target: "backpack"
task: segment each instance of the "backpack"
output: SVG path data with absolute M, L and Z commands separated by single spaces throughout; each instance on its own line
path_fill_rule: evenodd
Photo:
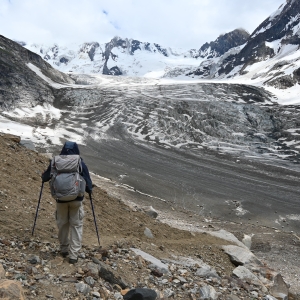
M 51 173 L 50 188 L 52 197 L 59 201 L 70 201 L 74 200 L 78 197 L 83 197 L 85 191 L 86 183 L 84 179 L 80 174 L 82 171 L 82 164 L 81 159 L 79 155 L 57 155 L 52 159 L 51 164 Z

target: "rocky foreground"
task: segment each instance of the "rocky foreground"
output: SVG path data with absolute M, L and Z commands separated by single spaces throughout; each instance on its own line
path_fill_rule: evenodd
M 0 224 L 1 229 L 0 240 L 0 299 L 122 299 L 129 290 L 139 288 L 154 290 L 157 295 L 156 299 L 226 299 L 230 300 L 247 299 L 300 299 L 299 295 L 289 292 L 289 285 L 285 283 L 281 275 L 256 258 L 250 250 L 233 236 L 221 230 L 217 231 L 196 233 L 177 229 L 162 223 L 155 219 L 155 211 L 150 208 L 144 209 L 125 205 L 120 199 L 110 197 L 107 193 L 98 187 L 94 188 L 94 206 L 101 237 L 101 247 L 98 246 L 92 215 L 89 204 L 85 203 L 86 214 L 85 218 L 83 247 L 77 265 L 69 265 L 67 258 L 60 257 L 57 239 L 54 215 L 55 203 L 51 197 L 47 187 L 44 188 L 35 234 L 31 237 L 31 233 L 40 187 L 40 174 L 48 165 L 48 158 L 21 146 L 17 138 L 1 135 L 0 140 L 1 165 L 0 172 L 0 209 L 1 213 Z

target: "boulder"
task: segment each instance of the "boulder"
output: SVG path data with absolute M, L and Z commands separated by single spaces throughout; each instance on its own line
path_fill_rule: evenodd
M 149 238 L 153 239 L 154 237 L 150 229 L 146 227 L 144 231 L 145 236 Z
M 25 300 L 25 295 L 20 282 L 11 280 L 7 280 L 3 279 L 1 280 L 0 281 L 0 299 L 11 300 Z
M 215 231 L 207 232 L 207 234 L 223 239 L 229 242 L 231 242 L 243 248 L 247 248 L 248 247 L 241 242 L 231 233 L 222 229 L 218 231 Z
M 222 249 L 226 252 L 224 253 L 228 254 L 232 263 L 237 266 L 242 265 L 248 265 L 253 264 L 258 266 L 262 265 L 261 261 L 257 259 L 255 255 L 247 248 L 231 245 L 225 245 L 227 246 L 222 246 Z
M 261 287 L 262 291 L 266 293 L 268 291 L 267 289 L 261 281 L 249 270 L 245 267 L 244 266 L 240 266 L 233 270 L 233 275 L 234 275 L 240 279 L 245 281 L 246 280 L 254 285 L 259 286 Z
M 209 266 L 204 266 L 202 267 L 197 269 L 196 273 L 194 274 L 200 277 L 206 278 L 210 278 L 212 277 L 220 279 L 220 278 L 215 269 L 214 269 Z
M 275 277 L 273 281 L 273 283 L 271 287 L 269 287 L 270 294 L 279 300 L 286 300 L 288 299 L 289 289 L 287 285 L 284 281 L 281 275 L 281 274 L 278 273 Z
M 268 284 L 265 283 L 269 290 L 270 294 L 276 298 L 281 299 L 285 299 L 289 293 L 289 288 L 287 284 L 284 281 L 281 274 L 270 268 L 266 266 L 262 266 L 258 268 L 255 270 L 264 278 L 268 280 Z
M 99 276 L 103 279 L 107 281 L 112 284 L 118 284 L 123 289 L 124 289 L 129 286 L 128 285 L 123 279 L 112 270 L 109 266 L 102 262 L 100 262 L 100 264 L 98 266 L 99 272 Z
M 205 285 L 201 287 L 199 291 L 200 297 L 199 299 L 204 300 L 217 300 L 218 298 L 218 294 L 214 288 L 212 286 L 208 285 Z
M 157 298 L 157 294 L 154 290 L 145 288 L 135 288 L 137 289 L 133 289 L 126 293 L 123 297 L 124 300 L 154 300 Z
M 156 210 L 151 206 L 146 206 L 148 207 L 143 207 L 143 211 L 149 216 L 155 219 L 156 217 L 157 219 L 158 214 Z

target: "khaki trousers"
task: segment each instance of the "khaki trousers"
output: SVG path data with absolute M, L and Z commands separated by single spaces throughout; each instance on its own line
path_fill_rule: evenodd
M 73 202 L 61 203 L 57 203 L 56 208 L 56 220 L 58 228 L 58 237 L 60 244 L 60 252 L 69 252 L 69 258 L 73 259 L 77 259 L 81 246 L 82 241 L 83 221 L 84 213 L 82 201 L 71 201 Z

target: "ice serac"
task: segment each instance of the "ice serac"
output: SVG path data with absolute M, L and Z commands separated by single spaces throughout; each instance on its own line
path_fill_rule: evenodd
M 230 49 L 244 44 L 250 36 L 248 32 L 243 29 L 237 29 L 228 33 L 220 35 L 215 41 L 208 43 L 204 43 L 199 50 L 199 55 L 200 57 L 209 59 L 214 57 L 218 57 L 226 53 Z

